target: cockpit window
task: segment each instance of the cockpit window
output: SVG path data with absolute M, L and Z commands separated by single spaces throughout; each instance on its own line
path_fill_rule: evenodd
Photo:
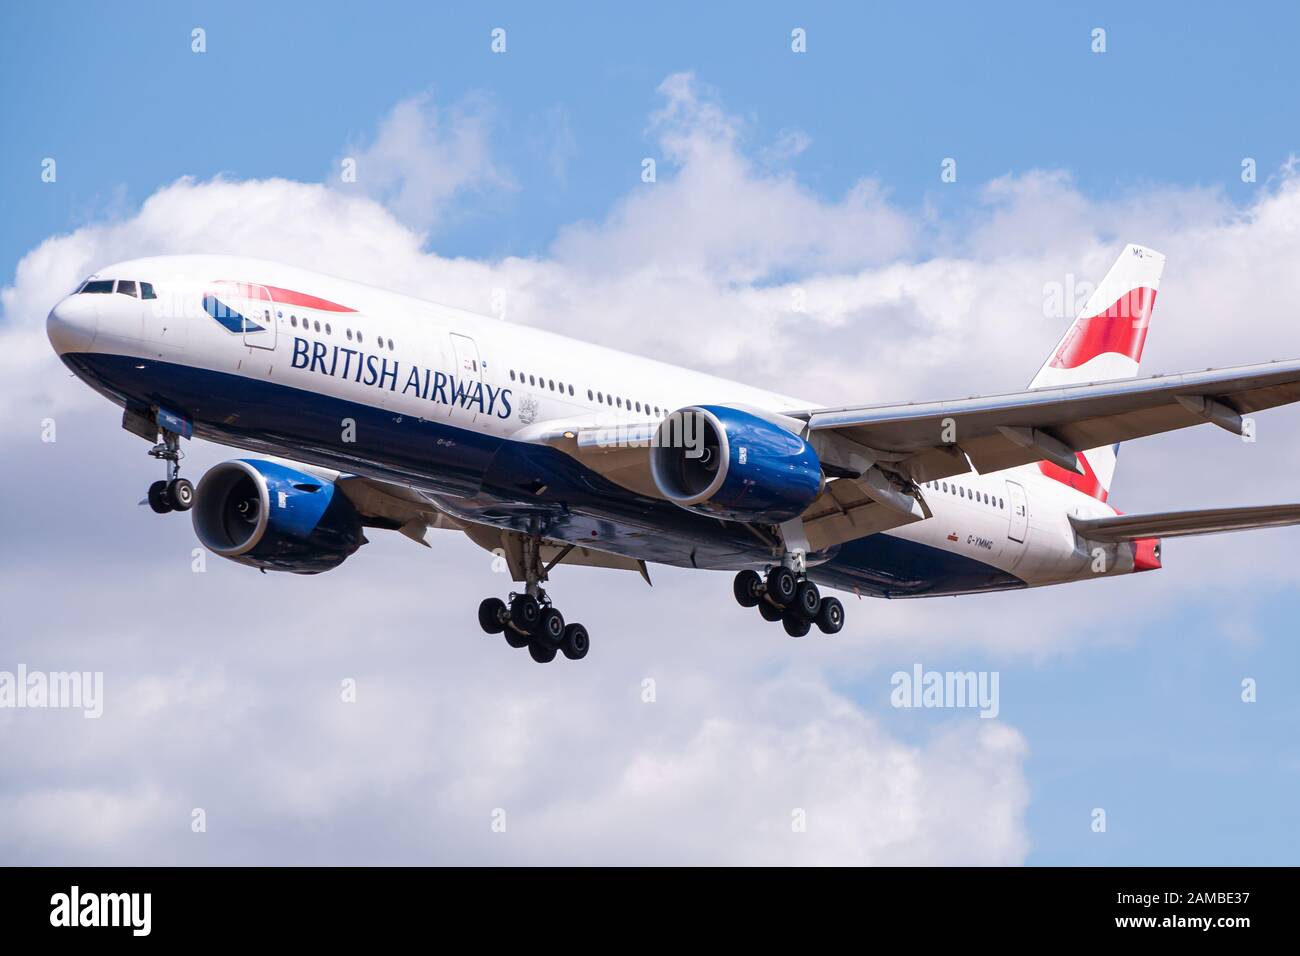
M 133 280 L 86 280 L 79 286 L 74 294 L 91 293 L 111 293 L 115 291 L 122 294 L 143 299 L 157 299 L 156 293 L 152 283 Z

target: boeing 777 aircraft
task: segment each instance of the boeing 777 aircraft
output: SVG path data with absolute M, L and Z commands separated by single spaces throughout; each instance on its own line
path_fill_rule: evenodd
M 315 573 L 335 568 L 366 542 L 366 529 L 391 529 L 423 544 L 430 529 L 450 529 L 503 556 L 520 591 L 480 603 L 479 624 L 541 662 L 587 655 L 588 632 L 563 618 L 543 586 L 558 566 L 578 564 L 648 574 L 648 563 L 735 571 L 734 598 L 795 636 L 841 630 L 844 608 L 818 586 L 883 597 L 951 595 L 1055 584 L 1160 568 L 1160 538 L 1300 523 L 1300 504 L 1123 516 L 1107 502 L 1119 442 L 1207 422 L 1249 436 L 1250 413 L 1300 400 L 1300 360 L 1137 378 L 1165 257 L 1129 244 L 1024 392 L 946 401 L 830 407 L 290 266 L 236 257 L 182 256 L 137 259 L 100 270 L 54 307 L 46 323 L 52 345 L 72 372 L 123 409 L 123 428 L 149 442 L 167 474 L 149 488 L 148 503 L 159 513 L 191 510 L 196 535 L 215 554 L 264 570 Z M 195 436 L 271 457 L 235 459 L 208 470 L 196 487 L 180 476 L 181 442 Z

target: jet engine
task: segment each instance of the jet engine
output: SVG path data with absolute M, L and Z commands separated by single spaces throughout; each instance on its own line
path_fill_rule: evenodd
M 347 497 L 331 482 L 271 461 L 249 459 L 227 461 L 208 470 L 197 487 L 192 512 L 194 529 L 202 545 L 219 555 L 259 569 L 311 574 L 335 568 L 364 543 L 361 518 Z
M 799 435 L 756 414 L 725 406 L 691 406 L 673 413 L 658 426 L 652 443 L 650 466 L 656 486 L 663 495 L 683 508 L 728 520 L 777 523 L 799 516 L 820 494 L 824 480 L 819 460 L 809 443 Z

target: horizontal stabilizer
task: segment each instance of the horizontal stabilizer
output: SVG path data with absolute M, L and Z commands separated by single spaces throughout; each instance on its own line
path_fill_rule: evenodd
M 1279 505 L 1201 510 L 1118 516 L 1088 519 L 1071 517 L 1071 523 L 1081 536 L 1097 542 L 1120 542 L 1152 537 L 1173 537 L 1220 533 L 1261 528 L 1279 527 L 1300 524 L 1300 504 Z

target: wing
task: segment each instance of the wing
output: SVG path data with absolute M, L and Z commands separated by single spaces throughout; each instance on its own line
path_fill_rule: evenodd
M 340 476 L 325 469 L 297 464 L 300 468 L 333 480 L 357 509 L 367 527 L 393 529 L 428 548 L 427 532 L 432 529 L 461 531 L 473 542 L 486 550 L 503 555 L 515 581 L 523 580 L 522 535 L 495 527 L 454 517 L 438 508 L 436 503 L 423 495 L 402 486 L 357 476 Z M 549 569 L 559 564 L 574 565 L 636 571 L 650 584 L 650 579 L 645 562 L 583 546 L 572 546 L 560 541 L 543 541 L 540 553 L 541 561 Z
M 815 449 L 830 481 L 802 517 L 812 550 L 923 520 L 930 515 L 917 484 L 972 471 L 987 473 L 1044 460 L 1078 473 L 1078 452 L 1209 422 L 1241 435 L 1247 431 L 1247 414 L 1300 400 L 1300 360 L 1035 389 L 1002 395 L 946 401 L 815 409 L 764 415 L 790 429 L 802 432 Z M 611 427 L 592 417 L 534 424 L 514 435 L 515 439 L 552 445 L 620 485 L 642 494 L 662 498 L 650 475 L 648 450 L 654 424 Z
M 1004 395 L 935 402 L 819 409 L 792 414 L 807 421 L 810 439 L 826 464 L 859 475 L 875 464 L 918 483 L 975 470 L 983 474 L 1045 459 L 1077 472 L 1076 452 L 1209 422 L 1241 435 L 1247 428 L 1243 415 L 1300 400 L 1300 360 L 1030 390 Z
M 417 492 L 399 485 L 356 476 L 340 476 L 327 470 L 308 466 L 299 466 L 335 481 L 337 488 L 344 493 L 357 510 L 366 526 L 396 530 L 420 544 L 429 546 L 425 536 L 430 529 L 464 530 L 464 523 L 439 510 L 430 500 Z
M 1217 533 L 1300 524 L 1300 504 L 1279 505 L 1157 513 L 1142 515 L 1126 515 L 1089 519 L 1071 517 L 1072 526 L 1084 537 L 1099 542 L 1121 542 L 1154 537 L 1174 537 Z

